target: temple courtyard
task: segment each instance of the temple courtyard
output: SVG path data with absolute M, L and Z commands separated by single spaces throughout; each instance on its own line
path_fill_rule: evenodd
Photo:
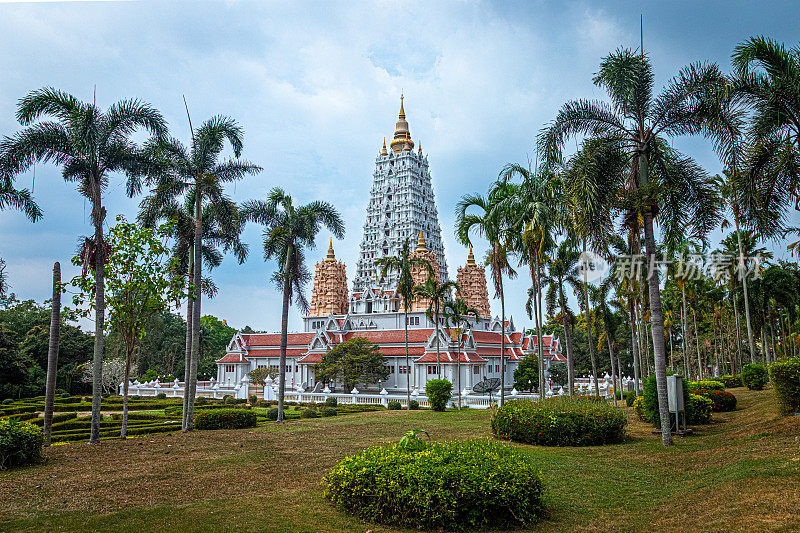
M 317 419 L 292 420 L 280 426 L 272 423 L 245 430 L 200 431 L 104 441 L 98 446 L 76 443 L 46 448 L 47 463 L 0 472 L 0 531 L 253 531 L 396 531 L 339 513 L 323 497 L 319 479 L 342 457 L 368 446 L 398 440 L 409 428 L 424 428 L 436 440 L 489 437 L 490 410 L 424 411 L 383 411 Z M 534 528 L 541 531 L 676 531 L 707 530 L 800 531 L 800 442 L 796 441 L 798 417 L 778 417 L 772 390 L 752 391 L 736 389 L 740 410 L 715 414 L 713 424 L 699 427 L 694 436 L 676 439 L 674 447 L 664 448 L 650 425 L 640 422 L 628 407 L 630 437 L 625 444 L 584 448 L 550 448 L 510 444 L 530 452 L 539 460 L 545 481 L 546 518 Z

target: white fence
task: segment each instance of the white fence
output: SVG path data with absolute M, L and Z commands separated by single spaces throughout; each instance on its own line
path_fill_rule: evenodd
M 391 393 L 384 389 L 378 393 L 364 393 L 355 388 L 349 393 L 334 393 L 327 386 L 323 390 L 310 392 L 286 389 L 284 400 L 305 403 L 320 403 L 331 397 L 337 398 L 337 403 L 346 404 L 378 404 L 388 407 L 389 401 L 398 401 L 404 408 L 408 404 L 408 395 L 402 392 Z M 252 386 L 246 375 L 241 381 L 233 385 L 218 384 L 213 378 L 209 381 L 197 381 L 196 397 L 222 398 L 227 395 L 240 399 L 247 399 Z M 167 397 L 183 397 L 185 388 L 183 383 L 177 380 L 163 383 L 156 380 L 142 383 L 135 381 L 129 383 L 129 395 L 147 396 L 152 397 L 163 392 Z M 485 395 L 472 393 L 468 388 L 459 393 L 455 392 L 448 406 L 455 407 L 459 405 L 459 396 L 462 406 L 480 409 L 485 409 L 497 404 L 499 400 L 499 394 Z M 594 394 L 594 380 L 590 378 L 575 378 L 576 394 Z M 597 381 L 601 397 L 611 398 L 614 391 L 610 377 L 603 377 Z M 268 377 L 262 395 L 265 400 L 277 400 L 278 385 Z M 429 407 L 428 398 L 415 387 L 409 399 L 417 401 L 420 407 Z M 535 393 L 520 392 L 513 389 L 506 394 L 507 399 L 527 398 L 538 399 L 539 395 Z M 555 387 L 545 392 L 545 397 L 559 396 L 566 394 L 565 388 Z M 622 378 L 622 390 L 633 390 L 633 379 Z M 122 395 L 123 383 L 118 387 Z

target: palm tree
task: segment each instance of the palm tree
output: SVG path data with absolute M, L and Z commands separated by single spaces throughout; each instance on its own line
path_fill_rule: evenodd
M 87 104 L 67 93 L 51 88 L 44 88 L 30 93 L 18 103 L 17 119 L 25 128 L 0 142 L 0 158 L 3 180 L 26 171 L 35 161 L 48 162 L 61 166 L 64 180 L 76 183 L 79 192 L 91 201 L 94 230 L 94 258 L 91 262 L 95 271 L 96 288 L 95 303 L 95 334 L 93 361 L 93 392 L 90 443 L 99 442 L 100 404 L 102 387 L 103 331 L 105 326 L 104 267 L 106 250 L 103 237 L 103 225 L 106 215 L 102 200 L 113 174 L 123 172 L 127 175 L 126 191 L 131 197 L 140 191 L 142 174 L 148 166 L 148 156 L 129 139 L 137 129 L 143 129 L 157 136 L 164 136 L 167 127 L 162 115 L 153 107 L 136 99 L 119 101 L 103 111 L 95 103 Z M 39 120 L 49 116 L 52 120 Z
M 193 251 L 195 227 L 194 215 L 196 200 L 195 190 L 191 186 L 181 202 L 176 198 L 161 198 L 154 193 L 141 200 L 138 221 L 148 227 L 156 227 L 160 221 L 173 221 L 173 255 L 177 265 L 176 273 L 192 281 L 194 274 L 194 256 Z M 236 204 L 225 196 L 212 202 L 207 200 L 202 209 L 203 242 L 201 252 L 204 267 L 209 271 L 221 264 L 224 252 L 232 251 L 240 265 L 246 260 L 248 253 L 248 246 L 239 239 L 244 227 L 245 221 L 240 215 Z M 192 342 L 193 336 L 192 306 L 193 302 L 191 298 L 187 298 L 184 385 L 185 389 L 190 380 Z M 202 280 L 201 290 L 209 298 L 213 298 L 217 291 L 212 279 L 206 275 Z M 189 394 L 184 394 L 183 403 L 183 427 L 187 426 Z
M 617 376 L 614 351 L 616 326 L 616 318 L 608 300 L 611 289 L 614 288 L 613 278 L 610 276 L 604 279 L 599 285 L 591 289 L 591 297 L 594 302 L 596 311 L 603 323 L 603 330 L 602 335 L 598 342 L 602 342 L 602 337 L 605 337 L 609 353 L 614 393 L 615 406 L 617 391 L 621 390 L 617 383 Z M 601 349 L 598 344 L 598 351 Z
M 461 359 L 460 346 L 462 333 L 469 330 L 472 324 L 470 320 L 474 319 L 476 323 L 480 320 L 480 315 L 478 310 L 470 306 L 462 299 L 456 298 L 455 300 L 449 299 L 444 302 L 443 307 L 443 314 L 446 324 L 454 326 L 455 334 L 450 337 L 457 342 L 456 346 L 457 354 L 458 403 L 459 410 L 462 405 L 462 392 L 460 363 Z
M 203 279 L 202 275 L 204 210 L 208 204 L 216 206 L 219 210 L 227 208 L 232 212 L 227 217 L 236 219 L 235 206 L 224 193 L 224 184 L 241 179 L 247 175 L 258 173 L 262 169 L 255 164 L 239 159 L 243 146 L 243 131 L 234 119 L 223 116 L 215 116 L 203 123 L 196 131 L 190 126 L 192 140 L 188 148 L 175 138 L 164 138 L 148 144 L 146 151 L 152 154 L 156 164 L 148 169 L 151 180 L 156 182 L 149 201 L 157 205 L 169 205 L 178 198 L 188 194 L 194 195 L 193 218 L 194 232 L 190 270 L 193 275 L 192 283 L 195 288 L 191 294 L 191 325 L 187 324 L 187 328 L 191 328 L 191 346 L 188 377 L 184 387 L 184 431 L 191 431 L 194 426 L 193 415 L 197 381 L 197 369 L 200 352 L 200 325 Z M 233 150 L 234 159 L 219 161 L 227 140 Z
M 456 233 L 460 243 L 471 247 L 470 232 L 474 231 L 489 241 L 491 247 L 485 260 L 485 264 L 490 267 L 491 276 L 496 298 L 500 298 L 501 304 L 501 375 L 500 406 L 505 402 L 505 330 L 506 326 L 503 275 L 513 279 L 516 275 L 508 260 L 508 252 L 511 247 L 511 230 L 508 218 L 509 213 L 505 212 L 499 207 L 509 194 L 509 188 L 496 184 L 485 198 L 479 195 L 466 195 L 459 201 L 456 211 L 457 222 Z M 478 214 L 467 212 L 471 210 L 478 210 Z
M 344 224 L 338 211 L 328 202 L 316 201 L 295 208 L 292 197 L 281 188 L 272 188 L 266 201 L 252 200 L 243 203 L 242 216 L 264 226 L 263 235 L 264 260 L 275 259 L 278 264 L 278 269 L 271 279 L 281 288 L 283 297 L 279 369 L 278 422 L 284 422 L 284 406 L 286 359 L 289 308 L 293 301 L 306 313 L 309 306 L 304 294 L 304 287 L 312 277 L 305 264 L 304 248 L 314 248 L 317 234 L 323 225 L 336 237 L 340 239 L 344 236 Z
M 616 181 L 612 189 L 622 191 L 618 208 L 632 210 L 641 214 L 644 228 L 647 265 L 656 265 L 656 244 L 654 230 L 654 217 L 659 214 L 659 224 L 668 242 L 676 242 L 688 226 L 699 235 L 704 235 L 715 226 L 719 216 L 719 198 L 705 172 L 692 160 L 669 146 L 668 136 L 704 133 L 711 136 L 716 134 L 708 128 L 709 121 L 720 112 L 715 99 L 728 86 L 725 77 L 714 64 L 693 64 L 681 70 L 660 95 L 653 97 L 654 77 L 649 59 L 643 54 L 622 48 L 604 58 L 593 82 L 607 91 L 611 102 L 581 100 L 569 102 L 563 106 L 554 120 L 539 136 L 539 149 L 551 163 L 559 161 L 565 142 L 576 135 L 589 135 L 628 155 L 630 172 L 626 180 L 614 175 L 608 177 Z M 657 268 L 648 273 L 649 302 L 663 445 L 672 445 L 666 386 L 666 363 L 663 318 Z
M 415 287 L 412 272 L 413 267 L 426 268 L 428 275 L 428 279 L 435 277 L 432 265 L 425 259 L 411 256 L 408 237 L 406 239 L 398 256 L 388 256 L 376 259 L 375 265 L 381 268 L 379 277 L 384 278 L 391 270 L 399 274 L 396 292 L 402 300 L 405 320 L 405 343 L 406 365 L 407 395 L 407 409 L 410 410 L 411 385 L 410 378 L 411 369 L 408 344 L 408 313 L 415 299 Z M 438 342 L 438 323 L 437 325 L 437 344 Z
M 14 188 L 11 180 L 11 176 L 4 177 L 0 173 L 0 211 L 8 209 L 15 209 L 20 211 L 29 219 L 34 223 L 43 216 L 42 211 L 33 199 L 32 195 L 29 190 L 25 189 L 18 190 Z M 2 165 L 0 162 L 0 172 L 2 172 Z
M 451 296 L 453 290 L 459 291 L 458 283 L 451 281 L 441 282 L 434 276 L 428 276 L 424 284 L 415 286 L 414 291 L 415 295 L 420 298 L 429 300 L 429 305 L 427 311 L 427 315 L 435 324 L 437 358 L 437 376 L 441 377 L 440 356 L 439 327 L 439 318 L 443 303 Z
M 561 224 L 563 207 L 562 185 L 557 175 L 548 168 L 533 170 L 517 164 L 509 164 L 501 172 L 498 187 L 507 187 L 509 191 L 506 197 L 498 206 L 511 221 L 512 229 L 509 234 L 513 237 L 513 250 L 520 254 L 521 262 L 529 266 L 535 303 L 533 308 L 537 333 L 540 398 L 544 391 L 545 379 L 542 336 L 544 324 L 542 312 L 542 297 L 544 269 L 549 260 L 549 255 L 556 246 L 554 236 Z M 517 177 L 521 178 L 521 184 L 514 184 L 510 181 Z
M 569 307 L 565 291 L 567 285 L 571 286 L 576 295 L 580 293 L 580 282 L 577 276 L 578 263 L 580 255 L 574 248 L 574 243 L 566 239 L 559 246 L 552 261 L 549 265 L 549 284 L 546 296 L 548 314 L 553 315 L 557 304 L 559 308 L 558 320 L 564 326 L 567 357 L 569 396 L 574 394 L 574 362 L 572 338 L 572 328 L 574 321 L 574 316 Z

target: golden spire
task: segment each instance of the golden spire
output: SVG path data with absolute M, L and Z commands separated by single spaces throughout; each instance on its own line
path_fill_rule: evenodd
M 401 94 L 401 104 L 393 140 L 390 142 L 390 146 L 394 153 L 398 153 L 404 150 L 413 151 L 414 143 L 411 139 L 411 137 L 408 123 L 405 118 L 403 97 Z
M 383 146 L 381 151 L 381 155 L 384 156 L 388 155 L 387 149 L 386 146 L 385 138 L 384 136 L 383 142 Z
M 421 225 L 416 251 L 427 251 L 426 244 L 423 233 L 423 229 Z
M 331 262 L 336 261 L 332 244 L 332 239 L 331 237 L 329 247 L 325 261 L 329 261 Z
M 476 265 L 475 258 L 474 258 L 472 246 L 470 246 L 470 249 L 467 260 L 467 264 L 468 266 L 472 266 Z
M 418 150 L 419 154 L 422 154 L 422 150 L 421 141 L 420 139 L 418 146 Z

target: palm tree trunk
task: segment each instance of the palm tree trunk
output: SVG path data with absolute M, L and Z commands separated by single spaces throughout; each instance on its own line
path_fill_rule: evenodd
M 278 404 L 278 417 L 276 422 L 280 423 L 284 423 L 284 406 L 285 384 L 286 362 L 286 353 L 288 341 L 288 314 L 290 301 L 291 281 L 289 274 L 291 270 L 290 265 L 291 258 L 293 254 L 292 245 L 288 245 L 286 263 L 284 267 L 283 296 L 281 320 L 281 339 L 279 361 L 279 373 Z
M 739 254 L 739 267 L 742 278 L 742 282 L 744 295 L 745 313 L 748 335 L 748 343 L 750 351 L 751 363 L 755 363 L 755 347 L 752 329 L 750 314 L 747 282 L 746 277 L 746 272 L 742 247 L 741 231 L 740 230 L 738 216 L 735 217 L 736 227 L 737 242 Z
M 568 395 L 572 396 L 574 393 L 574 365 L 571 328 L 570 319 L 566 311 L 566 303 L 563 297 L 563 293 L 561 293 L 562 302 L 561 303 L 562 313 L 564 317 L 564 324 L 566 345 L 568 374 L 568 386 L 569 388 Z
M 672 445 L 671 427 L 667 393 L 666 372 L 666 366 L 663 317 L 659 284 L 659 274 L 657 269 L 653 268 L 652 277 L 648 281 L 651 324 L 651 329 L 654 351 L 654 362 L 658 395 L 659 412 L 662 435 L 662 445 L 667 446 Z M 647 265 L 655 265 L 656 249 L 653 222 L 653 215 L 651 209 L 645 208 L 643 213 L 646 251 L 648 259 Z M 640 158 L 640 169 L 647 173 L 647 157 L 645 153 Z
M 60 310 L 61 306 L 60 302 L 61 290 L 60 286 L 61 278 L 60 263 L 55 261 L 53 269 L 53 292 L 51 310 L 51 315 L 46 382 L 45 407 L 43 424 L 44 440 L 44 446 L 50 446 L 51 439 L 54 398 L 56 383 L 60 334 Z
M 632 297 L 629 300 L 629 309 L 631 325 L 631 336 L 632 360 L 634 375 L 634 391 L 636 396 L 640 396 L 640 382 L 641 376 L 638 358 L 639 346 L 639 342 L 637 332 L 637 322 L 635 304 Z
M 505 307 L 504 290 L 502 280 L 502 273 L 500 279 L 501 317 L 501 352 L 500 356 L 501 368 L 501 377 L 500 400 L 499 405 L 502 406 L 505 402 Z M 541 396 L 541 390 L 540 392 L 540 398 Z
M 585 299 L 586 321 L 587 336 L 593 377 L 594 379 L 594 388 L 595 396 L 599 396 L 599 388 L 597 366 L 593 342 L 591 332 L 593 325 L 593 320 L 590 308 L 587 271 L 588 269 L 588 265 L 584 265 L 583 271 L 584 293 Z M 587 253 L 586 239 L 582 238 L 582 244 L 583 252 L 585 258 Z
M 531 253 L 529 264 L 531 265 L 531 275 L 534 292 L 534 302 L 533 307 L 536 330 L 537 330 L 537 362 L 539 378 L 538 380 L 539 396 L 540 400 L 544 399 L 545 388 L 544 371 L 544 362 L 541 319 L 540 314 L 540 307 L 539 303 L 541 298 L 540 269 L 536 253 Z
M 405 327 L 405 352 L 406 364 L 407 398 L 407 410 L 410 410 L 410 395 L 411 391 L 410 390 L 411 385 L 410 378 L 411 380 L 410 373 L 411 371 L 409 354 L 408 337 L 408 310 L 409 306 L 406 301 L 404 303 Z
M 462 407 L 462 391 L 460 363 L 461 356 L 460 349 L 461 331 L 460 327 L 457 328 L 458 336 L 458 344 L 456 345 L 457 365 L 457 376 L 459 397 L 458 403 L 459 411 Z
M 698 379 L 704 379 L 704 371 L 702 362 L 701 358 L 700 343 L 699 333 L 698 332 L 696 318 L 696 313 L 693 307 L 692 311 L 693 313 L 693 322 L 695 342 L 697 356 L 698 374 Z
M 120 435 L 121 440 L 127 438 L 128 409 L 128 402 L 129 382 L 131 365 L 133 353 L 132 347 L 126 347 L 126 355 L 124 376 L 123 385 L 123 408 L 122 421 Z
M 611 340 L 611 336 L 606 328 L 606 333 L 607 341 L 610 357 L 610 361 L 612 373 L 612 384 L 614 391 L 612 397 L 616 407 L 617 401 L 616 397 L 619 390 L 617 383 L 617 376 L 613 346 Z
M 736 300 L 735 295 L 733 291 L 731 291 L 731 295 L 732 305 L 734 309 L 736 330 L 737 350 L 737 367 L 741 369 L 741 363 L 743 359 L 742 354 L 741 347 L 742 343 L 741 334 L 740 319 L 738 311 L 738 307 L 736 304 Z M 733 369 L 732 374 L 734 374 L 737 372 Z
M 193 321 L 192 317 L 193 303 L 193 298 L 187 298 L 186 323 L 185 356 L 184 388 L 183 399 L 182 428 L 185 431 L 188 427 L 187 421 L 188 407 L 188 386 L 190 379 L 191 355 L 193 334 Z M 194 260 L 193 247 L 190 247 L 187 274 L 188 280 L 193 280 L 193 262 Z
M 438 304 L 435 311 L 435 327 L 436 343 L 437 357 L 436 355 L 437 363 L 437 376 L 436 374 L 437 379 L 441 379 L 440 358 L 440 351 L 439 328 L 439 317 Z
M 103 237 L 103 225 L 104 213 L 99 188 L 99 178 L 95 181 L 98 185 L 92 200 L 93 204 L 92 215 L 95 228 L 94 236 L 95 244 L 95 282 L 96 286 L 95 303 L 95 333 L 93 359 L 93 386 L 90 443 L 99 443 L 100 421 L 102 417 L 101 412 L 102 377 L 105 317 L 104 280 L 105 247 Z
M 202 196 L 200 187 L 197 183 L 196 188 L 195 225 L 195 233 L 193 242 L 194 266 L 193 272 L 195 291 L 195 297 L 192 307 L 192 340 L 189 381 L 185 386 L 185 395 L 188 395 L 186 415 L 186 432 L 194 429 L 194 408 L 197 383 L 197 376 L 200 351 L 201 316 L 202 284 L 202 258 L 201 254 L 202 246 Z

